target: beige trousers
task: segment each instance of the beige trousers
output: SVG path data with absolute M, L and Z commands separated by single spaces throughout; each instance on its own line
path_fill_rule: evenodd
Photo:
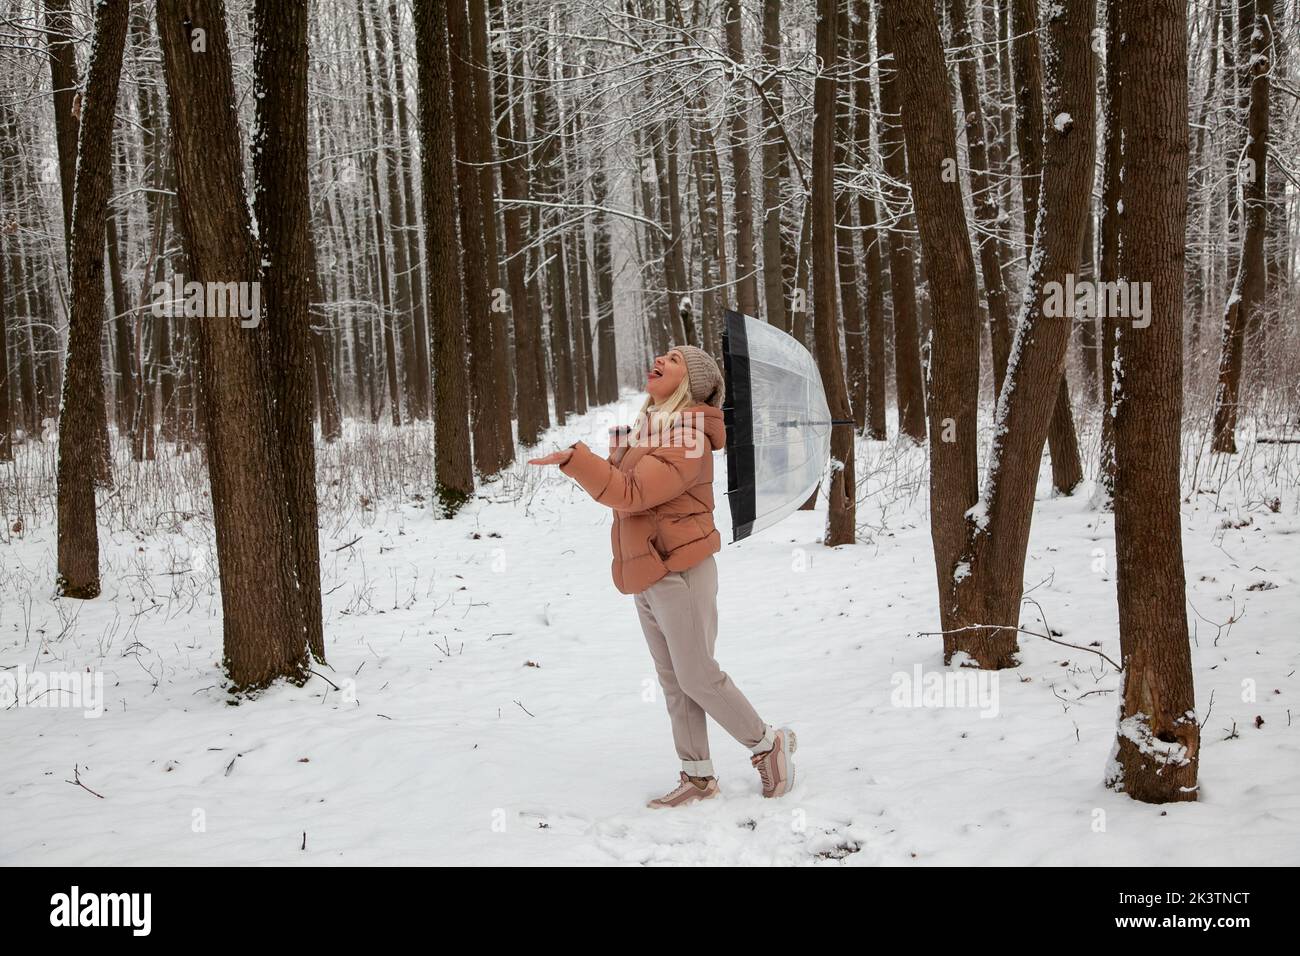
M 762 721 L 750 703 L 713 658 L 717 630 L 717 605 L 718 577 L 716 561 L 712 556 L 684 572 L 672 572 L 635 597 L 635 603 L 665 698 L 676 748 L 684 770 L 692 776 L 713 776 L 707 736 L 706 713 L 754 754 L 771 748 L 773 729 Z

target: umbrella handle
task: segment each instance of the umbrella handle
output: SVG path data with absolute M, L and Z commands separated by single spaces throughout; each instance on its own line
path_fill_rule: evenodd
M 851 419 L 842 420 L 836 419 L 831 420 L 805 421 L 792 420 L 776 423 L 782 427 L 797 427 L 801 425 L 815 425 L 828 424 L 833 426 L 838 425 L 856 425 L 855 421 Z

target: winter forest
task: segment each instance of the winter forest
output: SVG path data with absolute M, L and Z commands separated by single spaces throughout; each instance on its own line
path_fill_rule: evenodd
M 0 864 L 1280 865 L 1300 863 L 1300 681 L 1300 1 L 1264 0 L 0 0 Z M 798 772 L 782 795 L 766 754 L 714 720 L 712 761 L 684 752 L 674 706 L 716 714 L 689 683 L 670 627 L 662 659 L 617 574 L 635 521 L 654 521 L 645 558 L 680 584 L 663 523 L 717 533 L 717 659 L 764 717 L 799 731 Z M 780 523 L 734 542 L 744 403 L 728 310 L 770 325 L 810 354 L 827 411 L 825 468 Z M 726 446 L 714 445 L 688 511 L 650 496 L 650 465 L 621 468 L 610 427 L 632 424 L 683 346 L 704 350 L 726 378 Z M 646 808 L 681 762 L 682 808 Z M 702 368 L 687 358 L 676 373 L 691 396 Z

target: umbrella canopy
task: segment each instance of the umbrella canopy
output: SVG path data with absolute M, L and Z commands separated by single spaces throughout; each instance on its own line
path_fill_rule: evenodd
M 774 524 L 799 508 L 819 485 L 829 457 L 832 421 L 817 365 L 808 350 L 793 337 L 766 323 L 727 309 L 724 314 L 723 352 L 727 396 L 723 408 L 727 437 L 728 494 L 733 526 L 733 543 Z

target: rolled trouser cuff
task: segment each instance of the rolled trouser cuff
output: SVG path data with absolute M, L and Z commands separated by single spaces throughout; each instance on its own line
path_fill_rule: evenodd
M 711 759 L 694 761 L 682 760 L 682 768 L 689 776 L 696 777 L 710 777 L 714 776 L 714 771 Z
M 774 741 L 775 728 L 771 725 L 765 725 L 764 734 L 763 738 L 751 748 L 751 753 L 756 754 L 764 753 L 770 750 L 774 745 Z

